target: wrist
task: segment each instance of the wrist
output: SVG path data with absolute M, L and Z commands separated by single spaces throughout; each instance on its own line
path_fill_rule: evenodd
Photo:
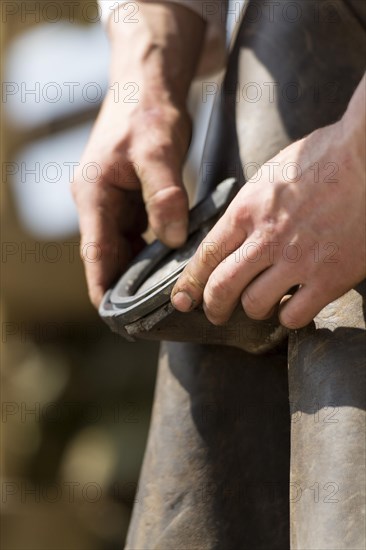
M 189 9 L 176 4 L 166 3 L 152 3 L 139 1 L 135 23 L 124 22 L 122 17 L 110 18 L 108 29 L 112 48 L 111 65 L 111 80 L 116 81 L 134 80 L 141 90 L 146 90 L 149 94 L 161 96 L 162 92 L 179 102 L 185 103 L 190 85 L 194 77 L 203 45 L 205 30 L 205 21 Z

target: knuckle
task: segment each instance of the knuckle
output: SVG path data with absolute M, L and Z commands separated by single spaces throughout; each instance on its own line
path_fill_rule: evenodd
M 165 225 L 171 221 L 178 221 L 187 217 L 188 207 L 188 201 L 182 189 L 173 186 L 166 188 L 144 193 L 145 206 L 150 219 L 150 223 L 155 227 L 157 225 Z
M 217 267 L 217 265 L 223 260 L 219 244 L 214 241 L 210 240 L 209 236 L 202 242 L 197 251 L 197 255 L 198 255 L 201 262 L 209 267 L 213 270 Z
M 173 143 L 170 137 L 164 134 L 160 134 L 152 141 L 145 141 L 140 143 L 138 149 L 136 152 L 136 158 L 138 158 L 142 164 L 147 164 L 158 161 L 163 161 L 172 156 L 173 147 Z
M 227 299 L 230 291 L 229 285 L 227 284 L 227 280 L 220 276 L 214 271 L 211 275 L 208 281 L 207 286 L 207 290 L 210 294 L 211 297 L 217 301 L 221 301 Z
M 248 217 L 248 213 L 246 207 L 242 205 L 239 207 L 237 204 L 236 207 L 231 210 L 230 215 L 230 221 L 232 228 L 234 231 L 241 230 L 243 227 L 245 222 Z
M 83 163 L 76 172 L 74 177 L 70 184 L 70 188 L 72 196 L 75 202 L 81 200 L 87 190 L 91 189 L 91 186 L 98 189 L 106 186 L 108 177 L 106 177 L 107 171 L 106 166 L 102 163 L 92 162 L 94 163 Z
M 213 324 L 220 325 L 226 322 L 227 318 L 226 307 L 223 306 L 223 300 L 216 291 L 216 287 L 212 286 L 208 284 L 205 289 L 203 297 L 205 308 L 205 312 L 207 317 Z
M 249 289 L 242 294 L 242 300 L 241 298 L 243 308 L 246 314 L 251 318 L 261 320 L 267 315 L 269 307 L 253 290 Z
M 185 287 L 186 285 L 193 289 L 198 290 L 202 293 L 202 292 L 205 288 L 205 286 L 195 274 L 188 268 L 187 267 L 184 274 L 185 278 Z
M 182 202 L 186 202 L 182 189 L 176 186 L 168 186 L 170 187 L 157 188 L 159 189 L 146 190 L 144 194 L 145 196 L 145 202 L 147 206 L 157 206 L 168 207 L 176 209 Z

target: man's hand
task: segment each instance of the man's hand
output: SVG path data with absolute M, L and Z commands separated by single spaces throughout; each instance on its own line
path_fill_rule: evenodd
M 172 292 L 172 304 L 182 312 L 190 310 L 202 301 L 206 315 L 213 324 L 219 325 L 227 322 L 240 299 L 246 314 L 255 319 L 264 319 L 270 316 L 275 306 L 283 300 L 280 313 L 280 323 L 291 329 L 303 327 L 310 322 L 322 308 L 352 288 L 366 277 L 365 208 L 365 77 L 357 90 L 343 119 L 334 125 L 318 130 L 304 139 L 290 146 L 264 166 L 240 191 L 223 216 L 205 239 L 184 271 Z M 299 287 L 291 298 L 282 300 L 293 287 Z
M 138 3 L 137 23 L 116 22 L 111 18 L 109 29 L 112 49 L 111 85 L 83 156 L 72 190 L 79 211 L 82 251 L 91 243 L 96 258 L 83 257 L 90 297 L 97 308 L 107 288 L 122 271 L 131 257 L 141 246 L 141 234 L 146 227 L 147 218 L 155 234 L 168 246 L 179 247 L 186 239 L 188 216 L 188 203 L 182 180 L 182 167 L 191 137 L 191 124 L 186 109 L 186 100 L 190 84 L 193 78 L 203 42 L 205 22 L 191 10 L 173 4 L 146 3 L 142 1 Z

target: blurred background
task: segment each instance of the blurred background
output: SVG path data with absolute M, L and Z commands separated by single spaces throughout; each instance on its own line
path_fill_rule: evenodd
M 69 192 L 69 184 L 107 87 L 109 48 L 95 1 L 2 1 L 1 38 L 2 82 L 1 156 L 2 160 L 1 246 L 1 377 L 2 418 L 1 429 L 1 549 L 6 550 L 111 550 L 122 547 L 128 525 L 146 440 L 154 389 L 158 344 L 129 344 L 110 332 L 89 303 L 80 259 L 77 214 Z M 196 132 L 185 172 L 185 181 L 192 194 L 198 171 L 211 105 L 209 100 L 202 106 L 201 83 L 196 82 L 189 105 L 196 118 Z

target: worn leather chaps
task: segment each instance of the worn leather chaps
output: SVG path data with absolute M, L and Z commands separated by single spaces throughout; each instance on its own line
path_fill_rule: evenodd
M 287 550 L 360 550 L 364 548 L 365 517 L 363 507 L 365 503 L 365 307 L 366 283 L 361 285 L 325 308 L 308 328 L 291 332 L 289 339 L 263 355 L 256 356 L 231 347 L 175 343 L 162 344 L 154 406 L 149 437 L 126 548 L 130 550 L 154 549 L 165 550 Z M 251 167 L 263 164 L 289 144 L 318 128 L 334 122 L 341 117 L 365 69 L 365 2 L 354 0 L 297 0 L 293 2 L 279 0 L 275 2 L 251 1 L 230 57 L 222 94 L 218 97 L 203 164 L 204 196 L 213 182 L 234 175 L 245 182 Z

